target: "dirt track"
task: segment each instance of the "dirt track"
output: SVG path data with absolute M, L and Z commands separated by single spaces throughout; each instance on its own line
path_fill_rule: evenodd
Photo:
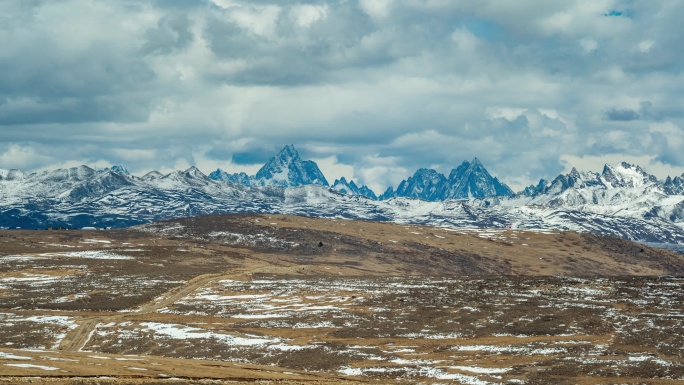
M 146 314 L 153 313 L 164 307 L 171 305 L 180 299 L 202 287 L 221 279 L 233 279 L 250 277 L 252 273 L 257 272 L 263 268 L 263 267 L 226 274 L 207 274 L 201 275 L 190 280 L 185 284 L 176 288 L 153 300 L 140 306 L 139 308 L 133 310 L 133 314 L 120 314 L 98 317 L 87 317 L 80 322 L 78 327 L 70 331 L 62 341 L 58 349 L 66 351 L 80 351 L 87 343 L 91 335 L 98 324 L 111 322 Z
M 58 349 L 66 351 L 80 351 L 87 343 L 92 333 L 98 324 L 121 320 L 131 316 L 127 314 L 120 314 L 107 316 L 86 318 L 81 320 L 77 328 L 71 330 L 62 341 Z M 171 304 L 188 294 L 201 287 L 217 279 L 230 276 L 223 276 L 219 274 L 206 274 L 195 278 L 191 280 L 186 284 L 167 293 L 151 302 L 144 304 L 138 309 L 135 310 L 135 314 L 140 315 L 154 312 L 163 307 Z

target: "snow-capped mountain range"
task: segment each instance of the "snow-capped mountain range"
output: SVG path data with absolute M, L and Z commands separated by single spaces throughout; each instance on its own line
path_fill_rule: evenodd
M 430 201 L 443 201 L 449 199 L 485 198 L 493 196 L 510 196 L 514 193 L 509 187 L 490 175 L 478 159 L 474 158 L 471 162 L 464 162 L 457 168 L 451 171 L 448 178 L 434 170 L 421 168 L 413 176 L 399 184 L 396 191 L 390 186 L 380 197 L 380 199 L 387 199 L 395 197 L 405 197 L 418 198 Z
M 334 218 L 346 218 L 459 227 L 512 227 L 527 229 L 565 229 L 612 234 L 632 240 L 669 243 L 684 243 L 684 175 L 660 181 L 637 166 L 624 163 L 614 166 L 606 165 L 601 173 L 579 172 L 574 169 L 567 175 L 560 175 L 550 182 L 543 180 L 515 195 L 506 185 L 490 175 L 478 159 L 464 163 L 445 176 L 433 170 L 421 169 L 394 189 L 390 188 L 378 198 L 369 188 L 341 178 L 330 186 L 315 162 L 302 160 L 293 146 L 287 146 L 253 176 L 216 171 L 207 176 L 195 167 L 165 175 L 155 171 L 140 177 L 132 175 L 120 165 L 98 171 L 86 166 L 27 174 L 18 170 L 0 170 L 0 227 L 10 228 L 81 227 L 121 227 L 171 218 L 222 213 L 279 213 Z

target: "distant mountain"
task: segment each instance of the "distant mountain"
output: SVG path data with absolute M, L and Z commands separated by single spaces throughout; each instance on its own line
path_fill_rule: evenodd
M 142 180 L 149 181 L 155 180 L 164 177 L 162 176 L 164 175 L 157 171 L 152 171 L 148 173 L 141 178 Z
M 270 159 L 256 174 L 254 179 L 257 186 L 271 186 L 290 187 L 308 185 L 315 185 L 330 186 L 315 162 L 309 160 L 303 161 L 293 145 L 289 145 L 284 148 L 275 156 Z
M 131 175 L 127 169 L 123 166 L 119 165 L 114 165 L 114 166 L 98 170 L 96 171 L 102 173 L 108 171 L 112 171 L 119 174 L 124 175 Z
M 375 200 L 379 199 L 376 195 L 371 189 L 364 185 L 360 187 L 357 186 L 353 180 L 348 182 L 345 177 L 340 178 L 342 179 L 336 180 L 333 184 L 332 189 L 336 191 L 340 192 L 344 194 L 351 194 L 363 196 Z
M 580 172 L 573 168 L 570 173 L 556 177 L 551 183 L 543 180 L 535 186 L 529 186 L 515 197 L 500 202 L 501 205 L 512 207 L 545 207 L 577 211 L 589 216 L 595 214 L 640 218 L 675 223 L 684 228 L 684 198 L 682 188 L 683 177 L 668 178 L 663 182 L 658 181 L 656 177 L 645 172 L 641 167 L 623 162 L 615 166 L 605 165 L 601 173 L 589 172 Z M 596 223 L 597 228 L 601 227 L 601 223 Z
M 0 170 L 0 228 L 83 227 L 121 227 L 171 218 L 222 213 L 280 213 L 333 218 L 345 218 L 445 226 L 487 227 L 533 229 L 561 229 L 610 234 L 637 241 L 684 244 L 684 175 L 660 181 L 637 166 L 626 163 L 604 167 L 601 173 L 572 171 L 548 181 L 543 180 L 512 196 L 509 188 L 490 175 L 477 159 L 461 164 L 446 177 L 434 170 L 420 169 L 395 189 L 389 188 L 381 200 L 374 200 L 375 194 L 366 187 L 340 177 L 330 188 L 315 163 L 301 159 L 292 146 L 288 146 L 250 179 L 250 186 L 232 182 L 219 171 L 207 176 L 195 167 L 163 175 L 155 170 L 142 177 L 132 176 L 122 168 L 113 167 L 98 171 L 86 166 L 32 173 L 15 170 Z M 244 181 L 245 174 L 232 174 Z
M 476 198 L 484 198 L 496 196 L 510 196 L 514 194 L 508 186 L 501 182 L 496 177 L 492 177 L 479 160 L 475 157 L 470 163 L 464 162 L 457 168 L 451 171 L 448 180 L 450 188 L 446 198 L 453 199 Z
M 663 185 L 664 190 L 666 194 L 671 195 L 679 195 L 684 194 L 684 174 L 681 176 L 676 176 L 675 178 L 667 177 Z
M 230 174 L 218 168 L 217 170 L 209 174 L 209 178 L 213 180 L 248 186 L 252 185 L 252 179 L 246 173 L 242 172 L 238 173 Z
M 606 205 L 612 205 L 634 199 L 639 199 L 652 194 L 660 196 L 681 194 L 682 178 L 678 177 L 674 179 L 669 178 L 664 182 L 658 181 L 656 177 L 645 172 L 641 167 L 624 162 L 615 166 L 605 165 L 601 173 L 589 172 L 580 172 L 574 168 L 567 174 L 558 176 L 551 182 L 542 179 L 536 186 L 529 186 L 518 195 L 533 198 L 531 202 L 553 206 L 557 206 Z
M 308 185 L 315 184 L 313 185 L 330 186 L 315 162 L 308 160 L 302 160 L 294 145 L 287 145 L 277 155 L 273 157 L 253 176 L 248 176 L 245 172 L 240 173 L 230 174 L 220 169 L 218 169 L 210 174 L 209 178 L 213 180 L 227 182 L 246 186 L 259 187 L 269 186 L 290 187 Z
M 464 162 L 458 167 L 452 170 L 448 178 L 434 170 L 421 168 L 411 177 L 401 182 L 396 190 L 389 188 L 379 199 L 387 199 L 395 197 L 404 197 L 417 198 L 429 201 L 440 201 L 452 199 L 486 198 L 496 196 L 510 196 L 514 193 L 509 187 L 490 175 L 486 169 L 478 159 L 474 158 L 471 162 Z
M 446 177 L 434 170 L 422 168 L 415 172 L 413 176 L 401 182 L 395 191 L 393 188 L 381 196 L 381 199 L 388 199 L 394 197 L 403 197 L 418 198 L 430 201 L 435 201 L 444 200 L 446 196 L 446 191 L 448 187 Z

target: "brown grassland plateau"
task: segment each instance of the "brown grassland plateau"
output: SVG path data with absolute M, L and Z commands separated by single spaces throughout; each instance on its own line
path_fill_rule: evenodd
M 560 231 L 504 229 L 448 228 L 277 215 L 221 215 L 170 220 L 131 228 L 99 231 L 0 231 L 0 384 L 42 383 L 51 384 L 364 384 L 368 383 L 557 384 L 676 384 L 684 380 L 684 255 L 607 236 Z

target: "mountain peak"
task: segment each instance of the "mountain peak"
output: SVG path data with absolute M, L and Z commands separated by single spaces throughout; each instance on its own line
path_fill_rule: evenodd
M 294 145 L 290 144 L 285 146 L 274 158 L 271 158 L 271 160 L 276 159 L 280 161 L 281 163 L 286 165 L 294 162 L 301 161 L 301 158 L 298 152 L 295 148 Z
M 504 196 L 513 195 L 513 191 L 506 185 L 491 175 L 476 156 L 470 163 L 464 161 L 460 166 L 452 170 L 449 176 L 450 185 L 447 197 L 453 199 L 478 198 L 484 198 L 494 196 Z
M 434 170 L 423 168 L 416 171 L 413 176 L 401 182 L 395 191 L 390 189 L 381 195 L 381 199 L 386 199 L 392 197 L 412 197 L 432 201 L 451 199 L 484 198 L 494 196 L 504 196 L 513 195 L 513 191 L 509 187 L 502 183 L 498 179 L 491 176 L 479 159 L 475 157 L 471 162 L 464 161 L 461 165 L 451 171 L 448 178 Z
M 146 174 L 142 177 L 142 180 L 149 181 L 150 181 L 162 178 L 164 175 L 160 173 L 161 172 L 154 170 L 156 171 L 151 171 Z
M 356 184 L 353 180 L 347 181 L 345 177 L 341 177 L 340 179 L 334 181 L 331 189 L 338 191 L 344 194 L 352 194 L 364 196 L 371 199 L 376 200 L 378 199 L 375 193 L 366 186 L 364 185 L 360 187 Z
M 287 145 L 275 156 L 270 159 L 255 175 L 255 184 L 259 186 L 277 186 L 286 187 L 313 184 L 329 186 L 327 181 L 315 162 L 309 160 L 303 161 L 293 145 Z
M 109 171 L 122 175 L 127 176 L 131 176 L 130 172 L 123 166 L 121 165 L 113 165 L 113 166 L 97 170 L 97 173 L 104 173 L 108 171 Z
M 641 187 L 650 182 L 658 182 L 656 177 L 645 172 L 641 167 L 630 164 L 626 162 L 622 162 L 613 167 L 606 164 L 600 176 L 604 184 L 605 184 L 609 187 L 625 187 L 634 188 Z
M 184 171 L 183 174 L 196 178 L 206 178 L 206 175 L 201 172 L 196 166 L 191 166 L 191 167 Z
M 130 175 L 129 171 L 123 166 L 119 165 L 113 165 L 111 168 L 111 170 L 117 173 L 124 175 Z
M 285 154 L 289 154 L 292 156 L 299 156 L 299 155 L 293 144 L 288 144 L 290 145 L 286 145 L 280 152 L 280 154 L 287 153 Z

